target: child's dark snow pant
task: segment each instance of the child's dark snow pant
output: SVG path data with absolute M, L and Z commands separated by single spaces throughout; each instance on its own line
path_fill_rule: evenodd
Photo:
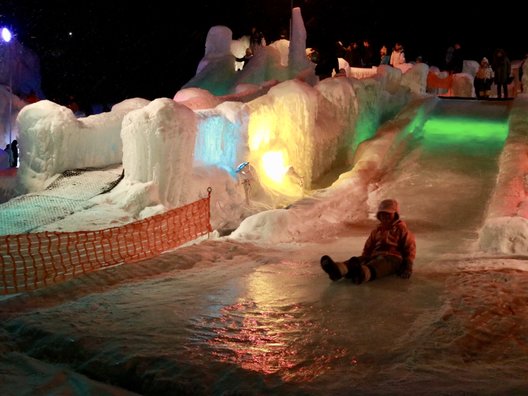
M 399 274 L 402 266 L 402 259 L 392 255 L 378 255 L 368 259 L 354 256 L 344 262 L 348 267 L 348 272 L 345 277 L 354 279 L 353 278 L 357 276 L 358 269 L 362 265 L 367 267 L 370 271 L 370 276 L 363 280 L 365 281 L 372 280 L 394 274 Z

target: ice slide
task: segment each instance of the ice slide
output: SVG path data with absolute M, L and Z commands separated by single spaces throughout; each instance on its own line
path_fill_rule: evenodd
M 445 100 L 440 99 L 423 124 L 423 137 L 419 142 L 379 183 L 381 190 L 376 192 L 381 196 L 397 196 L 404 204 L 405 216 L 409 223 L 419 232 L 420 227 L 436 230 L 446 235 L 436 239 L 443 246 L 437 246 L 438 251 L 454 251 L 458 248 L 464 248 L 468 239 L 475 239 L 475 233 L 484 219 L 487 207 L 492 197 L 499 168 L 499 158 L 508 134 L 508 117 L 512 102 L 487 101 Z M 429 221 L 435 224 L 424 224 Z

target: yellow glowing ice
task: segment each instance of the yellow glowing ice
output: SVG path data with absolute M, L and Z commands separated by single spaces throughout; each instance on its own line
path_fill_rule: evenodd
M 279 123 L 276 116 L 267 112 L 263 112 L 259 114 L 253 114 L 248 127 L 248 144 L 250 152 L 249 160 L 257 172 L 261 183 L 265 188 L 270 189 L 282 195 L 294 198 L 299 198 L 303 196 L 303 180 L 297 173 L 292 171 L 292 164 L 287 139 L 291 133 L 285 122 Z
M 282 152 L 276 151 L 270 151 L 262 154 L 262 163 L 263 169 L 267 177 L 275 183 L 282 183 L 285 175 L 290 167 L 286 163 L 285 159 L 286 155 Z

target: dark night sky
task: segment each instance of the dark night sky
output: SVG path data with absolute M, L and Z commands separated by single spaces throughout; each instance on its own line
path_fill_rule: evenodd
M 509 7 L 513 15 L 503 17 L 487 11 L 480 11 L 472 1 L 465 5 L 452 3 L 433 9 L 434 3 L 427 3 L 427 10 L 407 6 L 402 2 L 318 0 L 253 0 L 212 0 L 192 1 L 183 8 L 183 2 L 151 0 L 139 5 L 132 1 L 112 0 L 70 1 L 60 0 L 1 0 L 0 5 L 0 24 L 10 25 L 24 45 L 36 51 L 40 58 L 44 93 L 51 99 L 60 99 L 69 93 L 89 102 L 117 102 L 130 97 L 142 97 L 148 99 L 173 96 L 176 91 L 193 76 L 199 61 L 203 55 L 206 35 L 212 25 L 225 25 L 231 28 L 235 39 L 249 32 L 252 25 L 256 25 L 264 32 L 268 42 L 278 38 L 281 29 L 288 28 L 291 5 L 300 6 L 308 34 L 308 46 L 321 37 L 338 39 L 347 44 L 353 39 L 371 38 L 376 49 L 383 43 L 392 46 L 396 40 L 404 44 L 407 60 L 413 60 L 418 54 L 431 64 L 439 65 L 447 47 L 456 40 L 461 42 L 467 58 L 479 60 L 482 56 L 490 57 L 494 48 L 500 46 L 505 48 L 513 59 L 519 59 L 528 49 L 527 36 L 521 28 L 522 16 Z

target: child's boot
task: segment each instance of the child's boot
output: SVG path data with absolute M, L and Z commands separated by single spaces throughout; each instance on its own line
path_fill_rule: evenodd
M 344 277 L 347 273 L 347 267 L 345 263 L 341 262 L 336 262 L 326 255 L 321 257 L 320 261 L 322 269 L 327 273 L 332 281 L 336 281 Z

